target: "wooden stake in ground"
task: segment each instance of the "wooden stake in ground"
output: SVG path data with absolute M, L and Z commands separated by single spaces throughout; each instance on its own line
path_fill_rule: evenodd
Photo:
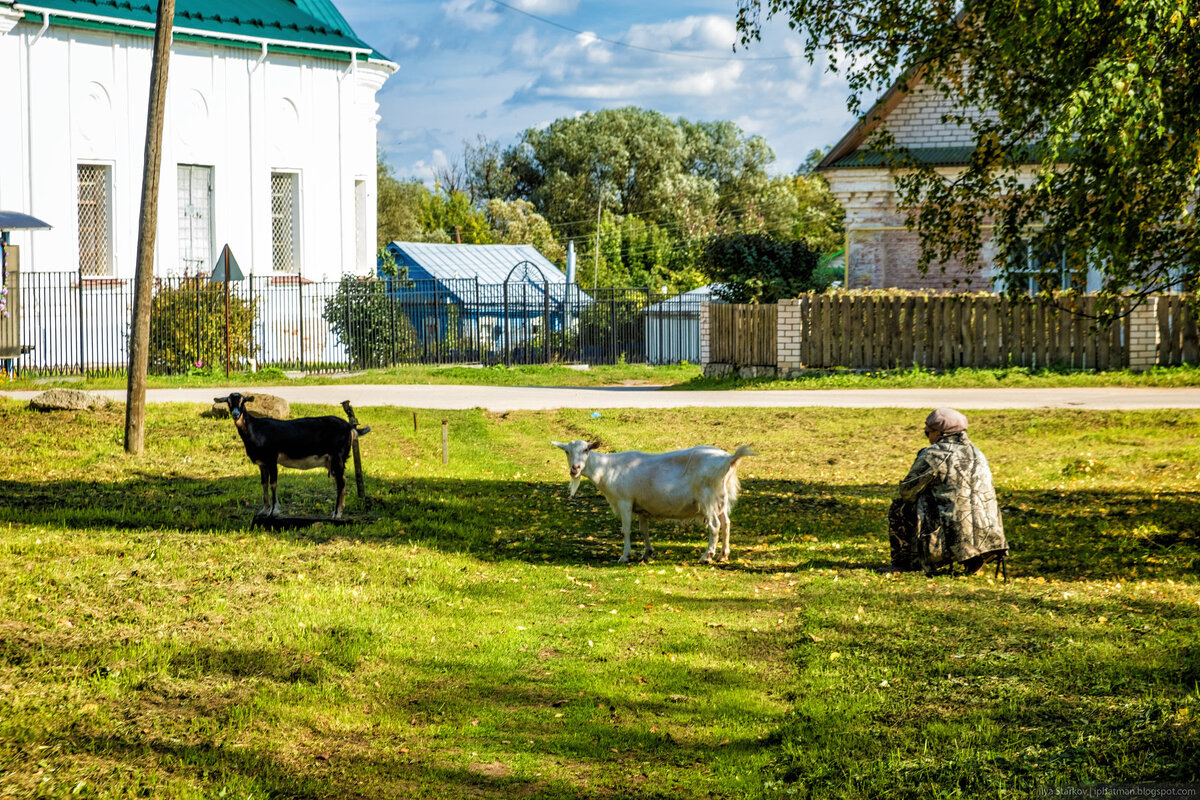
M 364 477 L 361 462 L 360 450 L 358 438 L 359 437 L 355 436 L 352 443 L 352 449 L 357 491 L 360 499 L 365 499 Z M 350 424 L 356 428 L 359 427 L 357 419 L 353 411 L 350 400 L 345 400 L 341 404 L 347 415 Z
M 161 145 L 175 0 L 159 0 L 150 83 L 138 241 L 136 259 L 135 296 L 129 353 L 125 437 L 125 452 L 139 456 L 144 450 L 145 399 L 149 346 L 150 318 L 153 283 L 153 262 L 157 222 L 157 206 L 161 161 Z

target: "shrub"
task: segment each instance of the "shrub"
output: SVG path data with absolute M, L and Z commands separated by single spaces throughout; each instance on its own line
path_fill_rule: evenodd
M 774 303 L 783 298 L 791 298 L 814 289 L 813 278 L 819 262 L 819 253 L 802 240 L 786 242 L 761 234 L 735 234 L 713 238 L 704 249 L 704 268 L 710 279 L 721 285 L 712 292 L 722 301 L 734 303 Z
M 413 359 L 421 350 L 417 333 L 402 306 L 389 292 L 397 291 L 400 281 L 344 275 L 335 293 L 327 300 L 322 314 L 341 343 L 346 347 L 351 366 L 357 368 L 379 367 Z
M 225 303 L 224 287 L 201 278 L 188 278 L 176 284 L 159 284 L 152 300 L 150 326 L 149 371 L 160 374 L 180 373 L 195 369 L 212 369 L 225 363 L 226 350 Z M 238 366 L 254 359 L 257 351 L 254 341 L 254 333 L 257 311 L 256 301 L 231 293 L 229 299 L 229 355 L 231 365 Z

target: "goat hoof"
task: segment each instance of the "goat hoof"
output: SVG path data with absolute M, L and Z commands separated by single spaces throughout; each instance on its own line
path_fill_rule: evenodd
M 727 563 L 729 560 L 729 553 L 725 553 L 718 559 L 719 563 Z
M 618 563 L 623 564 L 625 564 L 629 562 L 629 557 L 627 556 L 621 556 L 623 557 L 619 558 Z
M 701 563 L 706 564 L 712 563 L 712 554 L 707 554 L 701 559 Z

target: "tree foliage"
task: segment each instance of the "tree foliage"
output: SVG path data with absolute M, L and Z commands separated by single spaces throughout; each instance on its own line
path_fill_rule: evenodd
M 1005 270 L 1014 271 L 1023 250 L 1062 251 L 1069 269 L 1079 271 L 1089 264 L 1102 272 L 1107 296 L 1125 290 L 1146 293 L 1163 289 L 1182 277 L 1194 283 L 1200 270 L 1200 239 L 1195 215 L 1200 177 L 1200 94 L 1200 7 L 1192 0 L 1110 0 L 918 2 L 911 0 L 739 0 L 738 26 L 745 45 L 757 38 L 764 17 L 781 16 L 802 36 L 809 61 L 824 52 L 849 81 L 852 110 L 858 112 L 901 75 L 904 86 L 919 82 L 946 96 L 954 106 L 946 120 L 968 128 L 975 144 L 968 166 L 954 176 L 917 163 L 881 129 L 870 144 L 896 169 L 898 197 L 922 237 L 922 268 L 953 258 L 975 261 L 992 226 Z
M 716 237 L 709 242 L 704 252 L 704 264 L 707 274 L 721 286 L 714 289 L 714 294 L 721 300 L 734 303 L 772 303 L 816 289 L 813 280 L 821 255 L 803 240 L 786 242 L 758 233 Z
M 775 156 L 760 136 L 745 136 L 733 122 L 693 123 L 683 120 L 674 121 L 655 111 L 626 106 L 556 120 L 546 127 L 526 129 L 516 144 L 506 149 L 498 162 L 486 158 L 479 162 L 509 177 L 492 183 L 499 187 L 511 180 L 509 196 L 530 200 L 553 225 L 577 225 L 596 219 L 597 207 L 619 215 L 639 214 L 658 224 L 685 226 L 696 217 L 710 220 L 720 214 L 736 214 L 767 182 L 766 168 Z

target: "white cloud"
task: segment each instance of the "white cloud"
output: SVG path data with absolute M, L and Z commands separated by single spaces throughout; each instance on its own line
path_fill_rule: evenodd
M 472 30 L 479 31 L 488 30 L 497 26 L 501 20 L 500 14 L 495 11 L 495 7 L 486 0 L 449 0 L 441 5 L 444 16 L 450 22 L 459 23 Z
M 532 13 L 547 15 L 573 13 L 578 5 L 578 0 L 513 0 L 512 5 L 520 10 Z
M 738 38 L 733 18 L 713 15 L 695 16 L 653 24 L 631 26 L 622 40 L 632 45 L 659 50 L 678 50 L 717 55 L 732 54 L 731 46 Z

